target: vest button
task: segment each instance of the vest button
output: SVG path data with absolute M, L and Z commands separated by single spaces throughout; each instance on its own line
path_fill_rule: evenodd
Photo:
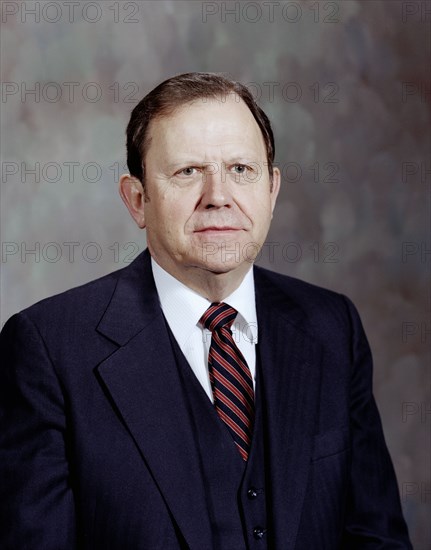
M 253 530 L 253 535 L 256 540 L 261 540 L 264 536 L 267 530 L 261 527 L 255 527 Z
M 247 495 L 250 500 L 253 500 L 257 498 L 258 494 L 258 492 L 256 488 L 252 487 L 250 487 L 247 492 Z

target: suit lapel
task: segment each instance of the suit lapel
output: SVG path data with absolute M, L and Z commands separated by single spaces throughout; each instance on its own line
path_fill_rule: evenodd
M 299 524 L 302 506 L 306 490 L 312 447 L 312 437 L 315 432 L 319 397 L 321 348 L 304 329 L 304 316 L 300 308 L 289 299 L 286 294 L 279 290 L 263 271 L 255 268 L 256 301 L 259 329 L 259 350 L 262 373 L 263 396 L 266 406 L 265 428 L 269 455 L 269 475 L 272 506 L 271 517 L 275 547 L 288 549 L 294 547 Z
M 149 253 L 145 252 L 120 275 L 115 292 L 98 328 L 100 332 L 122 346 L 99 366 L 98 372 L 110 394 L 126 426 L 140 451 L 189 547 L 198 550 L 212 547 L 209 518 L 203 512 L 206 508 L 203 486 L 193 434 L 165 322 L 159 305 L 151 270 Z

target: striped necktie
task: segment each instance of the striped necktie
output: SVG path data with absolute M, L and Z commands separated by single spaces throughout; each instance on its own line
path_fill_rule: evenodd
M 254 417 L 254 398 L 253 385 L 251 373 L 244 357 L 234 341 L 231 330 L 231 326 L 237 315 L 237 310 L 224 303 L 213 303 L 206 311 L 200 320 L 201 325 L 211 331 L 212 335 L 208 359 L 209 375 L 214 398 L 214 404 L 218 414 L 228 428 L 244 461 L 247 461 L 251 443 Z

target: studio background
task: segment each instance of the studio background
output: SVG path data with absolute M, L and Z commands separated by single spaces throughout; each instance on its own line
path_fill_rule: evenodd
M 429 550 L 431 542 L 430 525 L 430 284 L 430 38 L 431 2 L 376 1 L 292 2 L 109 1 L 91 2 L 2 2 L 1 44 L 1 174 L 1 325 L 14 313 L 43 298 L 95 278 L 123 266 L 145 248 L 145 233 L 137 229 L 117 193 L 118 177 L 125 169 L 125 129 L 132 107 L 158 83 L 175 74 L 191 71 L 222 72 L 248 85 L 273 124 L 276 141 L 276 163 L 283 172 L 282 187 L 268 239 L 258 264 L 349 295 L 359 310 L 372 348 L 375 366 L 374 389 L 398 479 L 404 512 L 416 550 Z

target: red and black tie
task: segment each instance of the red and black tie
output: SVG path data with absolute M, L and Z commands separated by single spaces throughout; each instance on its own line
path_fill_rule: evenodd
M 211 332 L 212 336 L 208 359 L 209 373 L 214 399 L 214 404 L 218 414 L 227 426 L 234 440 L 243 459 L 247 461 L 251 444 L 254 416 L 254 393 L 251 373 L 244 357 L 234 341 L 231 330 L 231 326 L 237 315 L 237 310 L 224 303 L 213 303 L 200 319 L 200 323 Z

